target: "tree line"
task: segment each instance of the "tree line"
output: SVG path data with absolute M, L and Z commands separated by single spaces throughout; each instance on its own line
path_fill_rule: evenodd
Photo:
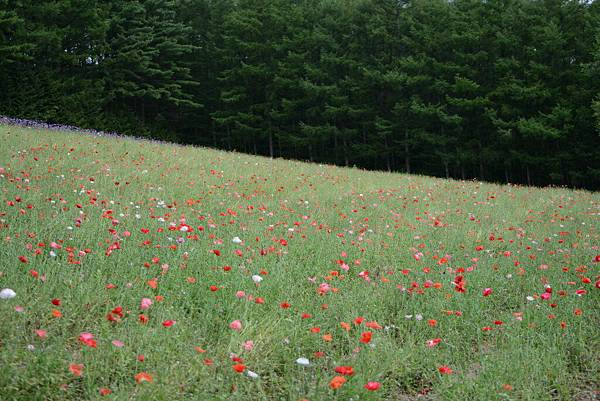
M 590 1 L 552 0 L 103 0 L 36 1 L 0 0 L 0 114 L 116 131 L 140 136 L 151 135 L 174 141 L 278 157 L 286 157 L 374 169 L 536 185 L 564 185 L 596 189 L 600 187 L 600 3 Z

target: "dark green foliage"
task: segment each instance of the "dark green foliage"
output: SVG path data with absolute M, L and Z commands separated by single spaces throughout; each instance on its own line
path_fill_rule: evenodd
M 102 2 L 98 0 L 36 1 L 0 0 L 0 114 L 59 122 L 138 135 L 155 135 L 173 140 L 273 156 L 466 179 L 472 178 L 537 185 L 566 185 L 599 189 L 600 183 L 600 3 L 565 0 L 410 0 L 155 0 Z

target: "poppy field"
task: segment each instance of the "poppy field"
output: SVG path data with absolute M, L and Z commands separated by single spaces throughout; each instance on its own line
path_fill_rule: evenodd
M 600 195 L 593 192 L 498 185 L 348 169 L 109 136 L 42 130 L 0 124 L 0 400 L 592 400 L 600 397 Z

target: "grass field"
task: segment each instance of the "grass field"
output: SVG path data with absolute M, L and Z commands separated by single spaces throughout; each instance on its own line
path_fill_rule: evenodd
M 0 303 L 0 399 L 5 400 L 478 400 L 592 400 L 600 397 L 600 194 L 566 189 L 514 187 L 348 169 L 126 139 L 0 126 L 0 289 L 4 289 Z

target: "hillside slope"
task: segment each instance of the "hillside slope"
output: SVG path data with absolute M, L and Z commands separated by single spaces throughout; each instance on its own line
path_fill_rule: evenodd
M 9 288 L 0 300 L 0 365 L 0 392 L 5 400 L 137 399 L 142 400 L 297 400 L 358 399 L 365 400 L 566 399 L 593 400 L 599 391 L 600 255 L 600 196 L 595 192 L 504 186 L 339 168 L 128 139 L 0 126 L 0 289 Z

